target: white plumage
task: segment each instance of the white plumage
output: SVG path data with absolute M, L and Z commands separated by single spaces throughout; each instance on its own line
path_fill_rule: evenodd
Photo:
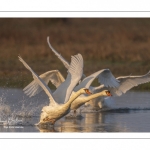
M 72 56 L 71 60 L 71 64 L 68 70 L 68 74 L 66 80 L 58 87 L 56 91 L 61 91 L 60 89 L 62 84 L 63 84 L 63 88 L 66 92 L 67 91 L 65 95 L 60 96 L 59 98 L 62 99 L 61 101 L 67 100 L 68 99 L 67 103 L 63 104 L 59 104 L 59 103 L 55 101 L 55 95 L 53 95 L 50 89 L 44 81 L 33 71 L 23 59 L 19 56 L 18 55 L 19 59 L 24 65 L 32 74 L 35 82 L 39 84 L 48 96 L 50 100 L 50 105 L 48 106 L 43 107 L 42 112 L 40 119 L 40 123 L 39 121 L 38 125 L 46 124 L 49 125 L 51 124 L 52 125 L 59 119 L 68 113 L 70 110 L 71 103 L 76 99 L 79 95 L 87 92 L 87 89 L 81 89 L 78 91 L 70 98 L 70 94 L 71 94 L 74 87 L 78 82 L 81 78 L 83 69 L 83 59 L 80 53 L 79 55 Z M 77 67 L 80 71 L 76 71 Z

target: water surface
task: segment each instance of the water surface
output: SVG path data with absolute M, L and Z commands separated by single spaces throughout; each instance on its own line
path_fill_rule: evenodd
M 38 122 L 42 107 L 49 104 L 48 96 L 43 92 L 33 98 L 30 98 L 24 95 L 21 89 L 6 89 L 0 88 L 0 114 L 1 120 L 5 120 L 9 117 L 17 117 L 23 121 L 23 125 L 11 126 L 0 126 L 0 132 L 150 132 L 150 92 L 128 92 L 120 97 L 115 97 L 112 99 L 114 103 L 110 109 L 95 112 L 91 111 L 84 111 L 88 108 L 82 108 L 81 115 L 78 119 L 68 118 L 65 117 L 57 121 L 54 128 L 44 129 L 40 129 L 34 125 Z

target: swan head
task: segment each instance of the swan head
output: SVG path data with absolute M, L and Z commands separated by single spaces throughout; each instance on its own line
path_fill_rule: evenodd
M 82 88 L 81 90 L 80 88 L 80 92 L 83 94 L 88 94 L 89 95 L 93 93 L 91 92 L 90 91 L 90 90 L 86 88 Z
M 102 90 L 102 95 L 105 96 L 111 96 L 113 95 L 109 92 L 111 91 L 105 90 L 103 92 Z

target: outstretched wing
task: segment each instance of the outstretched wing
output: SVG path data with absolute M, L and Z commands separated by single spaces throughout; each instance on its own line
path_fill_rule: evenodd
M 69 69 L 70 64 L 55 50 L 52 46 L 49 40 L 49 36 L 48 35 L 47 40 L 48 44 L 51 49 L 54 53 L 62 62 L 67 69 Z M 81 80 L 82 80 L 86 77 L 85 74 L 82 74 Z M 81 82 L 81 81 L 80 80 L 80 82 Z
M 47 37 L 47 41 L 49 46 L 51 49 L 55 54 L 62 62 L 67 69 L 69 69 L 70 64 L 61 56 L 58 52 L 54 49 L 49 41 L 49 37 Z
M 81 77 L 83 73 L 83 59 L 81 54 L 76 55 L 71 57 L 71 62 L 70 66 L 68 70 L 68 74 L 66 79 L 56 90 L 53 94 L 54 97 L 57 102 L 62 103 L 67 102 L 69 99 L 72 92 L 74 88 L 81 78 Z
M 23 59 L 19 56 L 18 57 L 19 59 L 28 70 L 32 73 L 34 80 L 36 80 L 36 81 L 43 89 L 48 96 L 50 100 L 51 105 L 52 104 L 56 104 L 56 103 L 52 95 L 52 93 L 50 89 L 45 83 L 46 82 L 43 82 L 41 78 L 33 71 Z
M 89 76 L 84 79 L 79 85 L 75 87 L 74 91 L 77 91 L 81 88 L 89 88 L 91 84 L 95 78 L 98 78 L 99 83 L 103 84 L 107 87 L 117 87 L 119 86 L 119 82 L 113 75 L 109 69 L 104 69 L 102 70 L 101 70 L 97 72 L 96 72 Z
M 120 81 L 120 86 L 116 88 L 105 88 L 103 85 L 103 88 L 98 88 L 100 89 L 95 91 L 100 91 L 104 89 L 106 89 L 110 90 L 111 94 L 114 96 L 120 96 L 124 93 L 125 93 L 132 88 L 141 84 L 143 84 L 149 82 L 150 82 L 150 70 L 148 73 L 142 76 L 125 76 L 119 77 L 116 79 Z
M 57 88 L 62 82 L 66 81 L 65 80 L 61 73 L 57 70 L 51 70 L 53 71 L 49 71 L 45 73 L 40 75 L 39 77 L 46 83 L 47 86 L 50 80 L 51 81 L 53 85 L 54 84 L 56 87 Z M 33 80 L 32 82 L 23 89 L 24 93 L 30 97 L 34 96 L 42 91 L 44 89 L 38 84 L 37 80 Z
M 118 87 L 119 85 L 119 80 L 116 79 L 113 75 L 109 69 L 103 69 L 102 71 L 98 76 L 98 80 L 100 84 L 104 84 L 106 88 L 107 87 Z

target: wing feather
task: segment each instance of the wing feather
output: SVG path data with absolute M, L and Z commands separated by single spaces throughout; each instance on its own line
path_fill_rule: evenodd
M 49 37 L 47 37 L 47 42 L 50 48 L 54 53 L 62 62 L 67 69 L 69 69 L 70 64 L 55 50 L 52 46 L 49 40 Z M 85 78 L 86 77 L 85 74 L 82 74 L 82 76 L 81 80 Z
M 50 100 L 51 105 L 52 104 L 56 104 L 56 103 L 52 95 L 52 93 L 50 89 L 45 83 L 46 82 L 43 82 L 41 78 L 33 71 L 23 59 L 19 56 L 18 57 L 19 59 L 28 70 L 32 73 L 34 80 L 36 80 L 38 83 L 43 89 L 48 96 Z
M 62 62 L 67 69 L 69 69 L 70 64 L 56 51 L 52 46 L 49 40 L 49 37 L 47 37 L 47 42 L 49 46 L 54 53 Z
M 99 74 L 98 79 L 99 83 L 103 84 L 107 87 L 118 87 L 119 86 L 119 82 L 113 75 L 109 69 L 103 69 L 103 71 Z
M 66 81 L 65 80 L 61 73 L 57 70 L 53 70 L 49 71 L 40 75 L 39 77 L 44 81 L 47 86 L 50 80 L 52 84 L 56 86 L 56 89 L 62 82 Z M 43 89 L 37 82 L 37 80 L 33 80 L 30 84 L 26 86 L 23 90 L 27 96 L 28 95 L 30 97 L 34 96 L 42 91 Z
M 74 91 L 77 91 L 81 88 L 89 88 L 92 83 L 94 79 L 98 78 L 98 82 L 105 85 L 107 87 L 115 87 L 119 86 L 119 81 L 114 77 L 109 69 L 105 69 L 98 71 L 87 77 L 77 86 L 75 87 Z
M 103 85 L 103 87 L 94 88 L 96 89 L 96 92 L 98 92 L 105 89 L 110 90 L 111 94 L 115 96 L 120 96 L 124 93 L 125 93 L 132 88 L 141 84 L 143 84 L 149 82 L 150 82 L 150 70 L 148 73 L 142 76 L 125 76 L 117 77 L 116 79 L 120 81 L 120 85 L 116 88 L 106 87 Z
M 54 97 L 57 102 L 62 103 L 66 102 L 68 101 L 71 94 L 74 88 L 81 78 L 83 73 L 83 59 L 81 54 L 77 54 L 77 55 L 71 57 L 71 62 L 70 66 L 68 70 L 68 74 L 66 79 L 56 90 L 53 94 Z M 63 101 L 60 101 L 61 100 Z

